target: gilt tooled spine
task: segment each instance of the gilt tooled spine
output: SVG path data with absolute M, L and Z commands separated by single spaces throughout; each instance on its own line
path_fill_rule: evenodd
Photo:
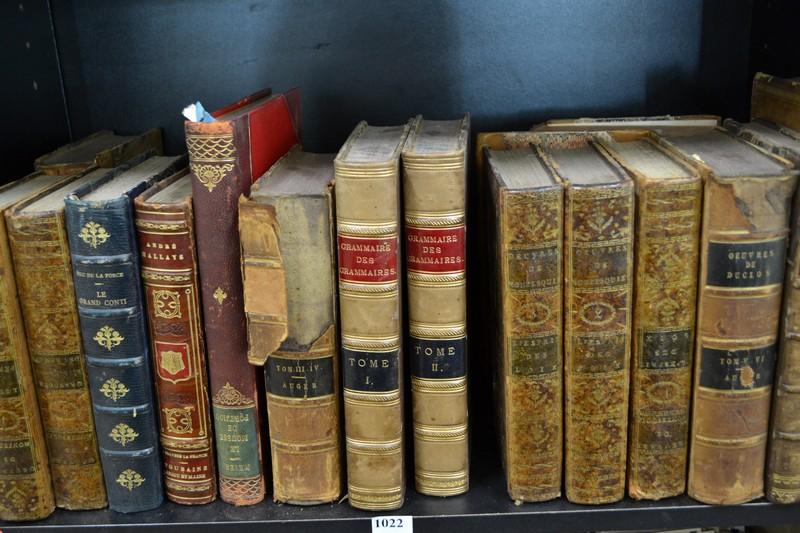
M 158 423 L 153 394 L 147 328 L 143 305 L 138 253 L 131 202 L 128 195 L 100 202 L 88 202 L 71 196 L 65 200 L 65 211 L 83 345 L 85 353 L 100 453 L 110 508 L 120 512 L 133 512 L 152 509 L 160 505 L 163 499 L 162 473 L 158 437 Z
M 686 482 L 685 474 L 688 445 L 688 429 L 694 337 L 699 238 L 702 185 L 699 178 L 658 180 L 637 177 L 636 292 L 632 361 L 630 439 L 628 489 L 630 496 L 637 499 L 657 499 L 683 494 Z
M 247 363 L 247 331 L 240 266 L 240 242 L 238 230 L 238 201 L 240 196 L 248 194 L 251 186 L 249 133 L 247 116 L 231 121 L 220 121 L 209 123 L 185 122 L 186 140 L 192 174 L 192 186 L 204 326 L 205 330 L 221 500 L 236 505 L 249 505 L 261 502 L 266 494 L 260 435 L 260 419 L 255 368 Z
M 244 291 L 250 352 L 258 354 L 270 349 L 265 365 L 266 389 L 274 500 L 299 505 L 319 504 L 337 500 L 341 493 L 342 479 L 339 366 L 337 349 L 336 304 L 336 267 L 332 191 L 328 190 L 325 196 L 311 196 L 293 199 L 293 208 L 275 207 L 281 203 L 275 199 L 241 200 L 239 213 Z M 297 336 L 308 332 L 293 332 L 287 325 L 287 313 L 316 313 L 310 308 L 328 305 L 331 320 L 314 334 L 322 333 L 310 344 L 298 342 Z M 312 273 L 323 276 L 319 284 L 287 291 L 284 268 L 285 260 L 317 262 Z M 277 349 L 264 345 L 276 337 L 285 339 Z M 272 334 L 277 323 L 283 334 Z M 307 291 L 317 292 L 311 298 Z
M 400 284 L 399 189 L 399 170 L 397 161 L 385 168 L 349 166 L 336 162 L 337 235 L 341 324 L 341 352 L 343 372 L 346 446 L 349 503 L 355 507 L 368 510 L 389 510 L 401 507 L 404 499 L 405 487 L 404 475 L 401 338 L 402 332 Z M 384 220 L 370 222 L 358 220 L 344 206 L 343 189 L 358 190 L 358 180 L 388 181 L 391 185 L 373 189 L 385 192 L 371 196 L 368 200 L 384 207 Z
M 688 490 L 690 496 L 705 503 L 724 504 L 742 503 L 763 496 L 768 424 L 777 342 L 791 199 L 795 185 L 795 175 L 727 179 L 710 176 L 705 183 L 700 252 L 701 261 L 698 305 L 697 334 Z
M 452 154 L 432 156 L 403 153 L 405 203 L 404 208 L 409 325 L 409 357 L 411 366 L 415 475 L 416 491 L 426 495 L 449 496 L 464 493 L 469 487 L 467 399 L 466 276 L 466 187 L 464 150 Z
M 15 211 L 7 213 L 8 228 L 17 276 L 17 285 L 26 328 L 29 349 L 48 452 L 56 503 L 58 507 L 75 510 L 99 509 L 108 505 L 92 412 L 86 367 L 81 343 L 80 330 L 63 209 L 51 212 L 29 215 Z
M 497 375 L 501 381 L 504 458 L 508 494 L 512 499 L 522 501 L 543 501 L 560 497 L 562 482 L 562 365 L 563 189 L 559 186 L 533 191 L 516 191 L 504 189 L 494 192 L 499 210 L 497 216 L 500 229 L 497 235 L 500 298 L 502 332 L 500 342 L 502 354 Z
M 160 437 L 163 459 L 166 498 L 174 502 L 189 505 L 209 503 L 216 498 L 217 488 L 213 450 L 213 436 L 207 378 L 205 349 L 200 310 L 191 200 L 173 204 L 146 203 L 137 198 L 135 206 L 142 276 L 145 295 L 159 409 Z
M 18 521 L 43 519 L 53 512 L 55 505 L 43 428 L 39 412 L 34 379 L 28 352 L 9 245 L 7 238 L 5 217 L 0 217 L 0 319 L 0 411 L 6 421 L 0 428 L 0 448 L 3 458 L 0 462 L 0 520 Z
M 565 487 L 568 500 L 575 503 L 598 504 L 618 501 L 624 496 L 625 484 L 630 352 L 633 250 L 632 242 L 633 208 L 633 189 L 630 180 L 613 185 L 594 187 L 568 186 L 566 196 L 565 229 L 565 338 L 566 448 Z

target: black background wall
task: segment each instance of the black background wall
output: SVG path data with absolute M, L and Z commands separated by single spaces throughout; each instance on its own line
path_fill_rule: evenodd
M 474 131 L 527 128 L 533 123 L 554 117 L 705 112 L 746 119 L 751 75 L 751 28 L 754 6 L 751 0 L 506 0 L 500 1 L 462 0 L 139 0 L 135 2 L 88 0 L 23 0 L 5 3 L 2 24 L 13 27 L 1 52 L 4 70 L 2 149 L 6 180 L 29 169 L 32 157 L 70 140 L 104 127 L 131 134 L 157 125 L 165 129 L 168 153 L 183 151 L 181 108 L 197 98 L 212 109 L 267 85 L 279 90 L 299 85 L 303 92 L 305 146 L 313 151 L 335 151 L 359 119 L 380 123 L 398 123 L 419 112 L 436 119 L 472 112 Z M 37 31 L 44 35 L 42 46 L 25 53 L 24 40 Z M 47 91 L 30 89 L 33 76 L 52 80 Z M 50 48 L 45 47 L 51 22 Z M 19 2 L 25 6 L 24 12 L 15 11 Z

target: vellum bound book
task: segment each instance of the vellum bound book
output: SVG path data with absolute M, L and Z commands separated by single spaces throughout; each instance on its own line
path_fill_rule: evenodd
M 342 475 L 339 364 L 337 345 L 335 228 L 332 184 L 334 155 L 306 153 L 295 147 L 252 185 L 250 199 L 240 198 L 239 219 L 245 311 L 248 322 L 248 359 L 253 364 L 265 366 L 268 419 L 273 476 L 273 497 L 275 501 L 301 505 L 319 504 L 337 500 L 341 495 Z
M 335 180 L 340 314 L 341 318 L 341 353 L 343 372 L 347 471 L 349 501 L 354 507 L 370 510 L 391 510 L 402 506 L 405 493 L 403 435 L 403 371 L 401 345 L 402 336 L 400 238 L 400 154 L 409 126 L 372 127 L 363 122 L 357 126 L 335 159 Z
M 516 501 L 543 501 L 560 497 L 562 476 L 562 402 L 563 212 L 563 186 L 560 180 L 547 169 L 538 150 L 523 142 L 520 147 L 494 150 L 486 149 L 485 159 L 494 212 L 490 216 L 494 245 L 493 278 L 493 314 L 498 332 L 494 339 L 494 366 L 497 400 L 499 410 L 501 452 L 509 497 Z
M 705 503 L 732 504 L 747 502 L 763 495 L 769 412 L 776 355 L 790 212 L 797 176 L 788 163 L 720 129 L 709 129 L 703 132 L 666 137 L 670 144 L 702 163 L 709 170 L 705 181 L 701 239 L 697 334 L 688 490 L 690 496 Z
M 467 392 L 466 282 L 466 156 L 469 137 L 469 116 L 459 120 L 431 121 L 417 117 L 402 153 L 408 304 L 409 355 L 411 367 L 415 474 L 416 491 L 428 495 L 449 496 L 466 492 L 469 487 Z

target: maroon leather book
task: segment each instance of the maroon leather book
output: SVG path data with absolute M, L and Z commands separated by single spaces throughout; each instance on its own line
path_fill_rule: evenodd
M 269 96 L 269 91 L 262 91 L 214 113 L 215 122 L 185 122 L 185 131 L 191 169 L 199 268 L 203 309 L 221 499 L 235 505 L 250 505 L 262 501 L 265 495 L 257 375 L 264 371 L 248 364 L 246 318 L 244 314 L 238 226 L 238 199 L 249 193 L 252 182 L 263 174 L 298 141 L 298 93 L 295 89 L 284 95 Z
M 160 434 L 166 497 L 173 502 L 189 505 L 206 504 L 216 499 L 217 491 L 205 350 L 199 294 L 191 197 L 191 178 L 187 168 L 147 190 L 135 200 L 136 224 L 156 386 L 159 409 Z

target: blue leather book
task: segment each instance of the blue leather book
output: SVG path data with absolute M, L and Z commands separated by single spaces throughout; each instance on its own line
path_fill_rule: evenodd
M 110 509 L 121 512 L 134 512 L 152 509 L 160 505 L 163 499 L 161 461 L 158 443 L 158 415 L 154 398 L 147 329 L 139 268 L 139 256 L 131 201 L 155 182 L 172 174 L 187 162 L 182 157 L 152 157 L 111 171 L 108 176 L 78 189 L 65 199 L 65 211 L 82 339 L 86 360 L 97 435 Z

